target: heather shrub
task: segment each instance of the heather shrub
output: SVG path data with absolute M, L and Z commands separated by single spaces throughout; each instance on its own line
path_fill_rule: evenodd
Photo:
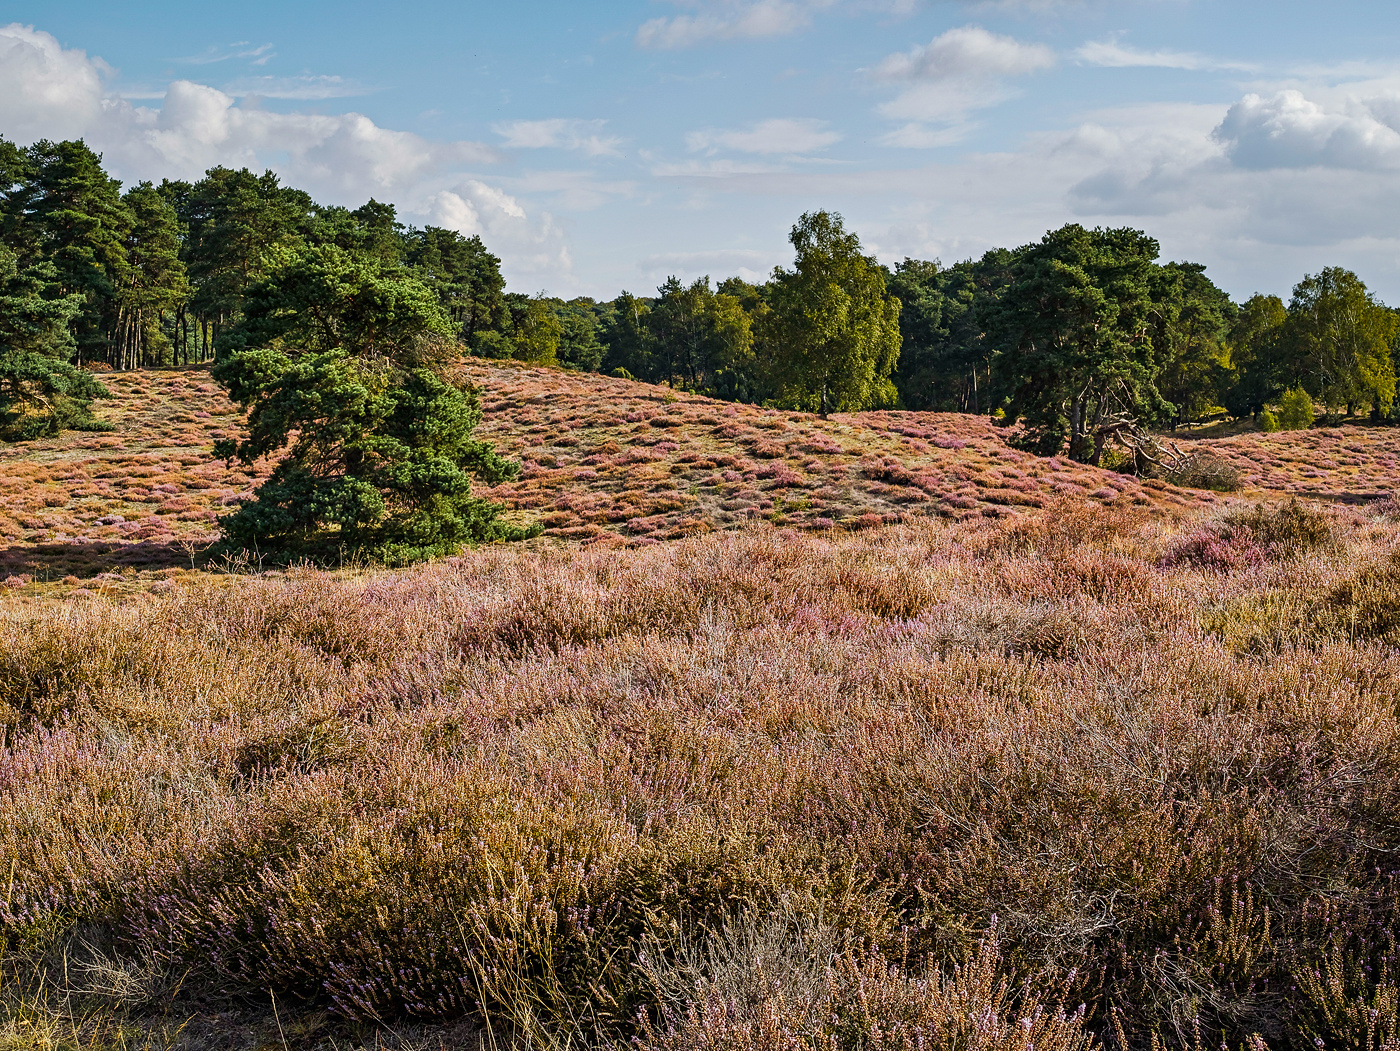
M 1273 504 L 1259 503 L 1249 510 L 1228 514 L 1224 521 L 1227 528 L 1239 532 L 1247 532 L 1276 557 L 1295 557 L 1327 545 L 1333 539 L 1333 525 L 1324 511 L 1308 506 L 1294 498 L 1285 502 Z
M 1091 1046 L 1092 1038 L 1083 1028 L 1083 1007 L 1071 1012 L 1010 978 L 1004 970 L 995 925 L 970 959 L 916 978 L 879 951 L 847 945 L 839 953 L 831 931 L 802 932 L 785 916 L 762 921 L 745 915 L 727 924 L 698 952 L 684 946 L 673 961 L 644 960 L 644 967 L 663 997 L 662 1023 L 645 1022 L 637 1046 L 648 1051 L 815 1051 L 826 1048 L 867 1048 L 965 1047 L 997 1051 L 1074 1051 Z
M 1268 554 L 1250 530 L 1232 528 L 1228 525 L 1216 524 L 1195 529 L 1174 543 L 1162 557 L 1163 567 L 1189 565 L 1222 573 L 1237 572 L 1263 564 L 1268 561 Z
M 929 521 L 822 535 L 763 527 L 628 550 L 591 547 L 488 548 L 414 570 L 213 577 L 191 573 L 167 596 L 103 579 L 84 600 L 61 604 L 10 591 L 0 624 L 4 740 L 0 748 L 0 929 L 8 972 L 33 985 L 84 940 L 177 1015 L 281 1008 L 283 1021 L 320 1016 L 324 1039 L 353 1047 L 358 1025 L 486 1025 L 503 1046 L 784 1047 L 1079 1046 L 1090 1037 L 1129 1046 L 1352 1046 L 1373 1009 L 1377 1039 L 1387 1036 L 1400 798 L 1400 666 L 1394 656 L 1395 526 L 1264 506 L 1221 517 L 1209 529 L 1250 535 L 1272 564 L 1231 578 L 1160 572 L 1162 524 L 1147 509 L 1078 501 L 1010 521 Z

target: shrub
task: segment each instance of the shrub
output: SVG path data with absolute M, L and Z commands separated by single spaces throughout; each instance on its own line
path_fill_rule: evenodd
M 1234 512 L 1226 516 L 1225 523 L 1230 530 L 1247 532 L 1270 550 L 1275 557 L 1295 557 L 1317 549 L 1329 543 L 1334 537 L 1333 525 L 1326 512 L 1305 505 L 1295 498 L 1283 503 L 1274 504 L 1260 503 L 1245 511 Z
M 1315 416 L 1313 399 L 1302 387 L 1287 391 L 1281 398 L 1277 417 L 1280 430 L 1303 430 L 1313 426 Z
M 1240 471 L 1227 460 L 1208 452 L 1196 452 L 1189 456 L 1185 462 L 1167 473 L 1166 480 L 1172 484 L 1187 488 L 1205 489 L 1222 492 L 1234 492 L 1242 488 L 1242 477 Z
M 1271 411 L 1265 409 L 1260 413 L 1259 420 L 1260 429 L 1265 433 L 1273 433 L 1277 432 L 1282 428 L 1278 417 Z

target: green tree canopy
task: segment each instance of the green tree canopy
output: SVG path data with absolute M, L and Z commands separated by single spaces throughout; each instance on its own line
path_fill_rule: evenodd
M 1151 270 L 1150 292 L 1153 303 L 1148 322 L 1155 353 L 1156 387 L 1171 406 L 1169 420 L 1173 427 L 1198 420 L 1220 407 L 1233 378 L 1227 334 L 1238 310 L 1227 294 L 1206 277 L 1204 264 L 1172 262 Z
M 21 440 L 50 435 L 66 427 L 107 430 L 107 426 L 91 417 L 90 402 L 108 393 L 90 374 L 68 362 L 76 346 L 71 329 L 73 318 L 83 309 L 83 294 L 53 295 L 59 276 L 51 263 L 40 262 L 21 269 L 14 251 L 0 244 L 0 440 Z
M 736 297 L 712 289 L 708 275 L 686 285 L 673 275 L 658 288 L 658 294 L 644 320 L 651 339 L 653 370 L 652 379 L 672 384 L 678 379 L 692 390 L 736 396 L 743 388 L 753 356 L 752 322 Z
M 566 368 L 581 371 L 597 371 L 600 365 L 604 349 L 598 337 L 599 321 L 594 301 L 585 297 L 566 302 L 557 303 L 555 311 L 561 327 L 558 349 L 558 362 Z
M 1306 390 L 1324 403 L 1333 416 L 1358 404 L 1370 404 L 1376 417 L 1387 414 L 1395 398 L 1396 380 L 1392 352 L 1400 326 L 1400 318 L 1373 297 L 1355 273 L 1334 266 L 1304 278 L 1293 290 L 1283 337 Z
M 650 302 L 624 291 L 606 307 L 602 314 L 599 336 L 605 347 L 600 367 L 609 373 L 620 372 L 642 379 L 651 379 L 653 370 L 654 342 L 646 320 L 650 310 Z
M 58 293 L 82 295 L 84 308 L 71 321 L 79 357 L 106 358 L 116 310 L 116 296 L 128 273 L 127 242 L 134 219 L 120 196 L 120 183 L 103 172 L 100 157 L 80 141 L 37 143 L 28 150 L 31 178 L 25 192 L 17 198 L 21 263 L 26 265 L 43 260 L 54 265 Z
M 500 259 L 488 251 L 479 236 L 465 237 L 455 231 L 430 226 L 413 230 L 407 234 L 407 260 L 424 282 L 436 291 L 444 307 L 459 328 L 460 338 L 473 353 L 491 357 L 506 356 L 504 331 L 507 327 L 504 296 L 505 283 L 500 271 Z
M 221 443 L 216 452 L 248 463 L 287 450 L 255 500 L 222 521 L 228 544 L 324 560 L 364 556 L 396 564 L 454 551 L 467 542 L 524 535 L 498 521 L 499 506 L 470 495 L 473 476 L 492 484 L 513 477 L 519 468 L 472 435 L 481 415 L 474 391 L 451 381 L 443 365 L 456 354 L 455 327 L 432 290 L 407 271 L 350 255 L 332 244 L 277 255 L 267 276 L 248 291 L 242 320 L 226 335 L 214 375 L 249 413 L 246 439 Z
M 177 185 L 166 189 L 186 230 L 185 262 L 194 291 L 190 305 L 196 314 L 212 321 L 217 328 L 224 328 L 238 319 L 244 294 L 266 274 L 265 259 L 272 248 L 304 246 L 314 207 L 310 197 L 301 191 L 281 186 L 278 177 L 269 170 L 260 176 L 246 169 L 234 170 L 216 166 L 184 193 Z
M 508 347 L 511 357 L 541 365 L 558 365 L 563 326 L 550 300 L 542 292 L 532 297 L 517 292 L 505 295 L 506 308 L 510 326 Z
M 134 368 L 144 364 L 167 360 L 170 342 L 160 323 L 162 316 L 178 309 L 191 294 L 184 264 L 180 257 L 180 230 L 174 207 L 148 182 L 143 182 L 126 193 L 122 199 L 131 214 L 131 224 L 124 241 L 127 263 L 116 291 L 116 315 L 110 359 L 117 368 Z
M 789 235 L 797 255 L 793 270 L 776 267 L 766 300 L 771 309 L 762 332 L 779 400 L 826 414 L 831 411 L 854 411 L 879 403 L 892 403 L 897 395 L 890 379 L 898 360 L 901 342 L 899 324 L 900 302 L 887 293 L 884 272 L 874 258 L 863 255 L 857 235 L 846 232 L 841 216 L 823 211 L 803 215 Z
M 1225 405 L 1235 417 L 1259 414 L 1282 393 L 1290 380 L 1282 337 L 1288 312 L 1279 296 L 1256 294 L 1240 306 L 1231 325 L 1228 337 L 1235 382 L 1225 395 Z
M 1043 455 L 1057 454 L 1068 444 L 1071 457 L 1098 464 L 1108 438 L 1125 417 L 1133 421 L 1161 416 L 1167 408 L 1156 387 L 1154 350 L 1148 323 L 1153 304 L 1150 288 L 1158 242 L 1132 229 L 1088 229 L 1073 223 L 1045 235 L 1040 242 L 1018 250 L 1010 264 L 1005 291 L 985 308 L 985 326 L 996 353 L 994 376 L 1008 425 L 1019 421 L 1025 427 L 1018 442 Z

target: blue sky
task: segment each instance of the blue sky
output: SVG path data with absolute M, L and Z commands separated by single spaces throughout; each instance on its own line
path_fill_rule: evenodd
M 1400 304 L 1400 12 L 1392 2 L 1211 0 L 673 0 L 483 3 L 250 2 L 219 4 L 0 1 L 0 134 L 17 141 L 84 136 L 124 181 L 196 176 L 211 165 L 270 167 L 326 204 L 392 200 L 404 219 L 478 233 L 499 256 L 512 289 L 610 298 L 622 289 L 645 294 L 670 274 L 761 277 L 791 257 L 785 235 L 803 210 L 839 210 L 869 250 L 891 265 L 907 255 L 951 261 L 1031 240 L 1063 222 L 1141 227 L 1162 241 L 1164 258 L 1199 260 L 1238 299 L 1260 290 L 1285 295 L 1302 274 L 1333 264 L 1353 268 L 1387 301 Z

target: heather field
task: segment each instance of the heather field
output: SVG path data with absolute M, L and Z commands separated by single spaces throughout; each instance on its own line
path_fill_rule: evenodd
M 505 363 L 469 366 L 467 375 L 487 392 L 482 432 L 525 463 L 521 479 L 492 492 L 507 505 L 538 517 L 549 533 L 569 540 L 643 543 L 733 527 L 754 519 L 801 529 L 868 528 L 933 514 L 958 519 L 1005 516 L 1065 496 L 1182 508 L 1214 497 L 1153 482 L 1146 488 L 1134 478 L 1060 459 L 1039 457 L 1009 448 L 1004 434 L 984 418 L 948 413 L 872 412 L 821 417 L 722 402 L 633 381 Z
M 1241 482 L 1248 489 L 1290 494 L 1308 498 L 1358 503 L 1385 498 L 1400 487 L 1400 430 L 1391 427 L 1341 426 L 1269 434 L 1255 433 L 1202 441 L 1198 444 L 1230 463 L 1240 472 Z
M 873 413 L 822 418 L 713 401 L 652 385 L 587 374 L 501 363 L 467 366 L 468 378 L 483 388 L 484 421 L 479 433 L 525 464 L 520 480 L 486 492 L 508 506 L 513 520 L 541 522 L 547 536 L 574 542 L 640 545 L 759 521 L 805 529 L 862 529 L 932 514 L 958 519 L 1011 515 L 1064 495 L 1177 509 L 1216 499 L 1210 495 L 1014 451 L 986 420 L 957 414 Z M 238 433 L 239 416 L 202 367 L 103 374 L 112 397 L 99 403 L 100 415 L 115 427 L 106 433 L 66 433 L 55 439 L 0 447 L 0 579 L 51 581 L 173 572 L 199 564 L 194 554 L 218 536 L 215 519 L 250 492 L 267 470 L 232 467 L 210 456 L 213 440 Z
M 237 435 L 241 420 L 205 368 L 192 368 L 104 373 L 100 377 L 113 396 L 101 403 L 100 415 L 114 430 L 96 433 L 67 432 L 53 439 L 0 446 L 0 577 L 21 576 L 53 581 L 71 573 L 85 578 L 109 571 L 173 569 L 192 565 L 186 548 L 203 548 L 217 535 L 215 519 L 242 495 L 250 495 L 255 476 L 211 458 L 212 443 L 218 438 Z
M 235 421 L 198 371 L 111 376 L 113 432 L 6 448 L 0 480 L 25 510 L 5 557 L 40 577 L 0 591 L 0 1049 L 627 1048 L 637 1051 L 827 1051 L 851 1049 L 1386 1048 L 1400 1046 L 1400 868 L 1400 500 L 1298 502 L 1256 480 L 1242 496 L 1196 493 L 1012 452 L 979 420 L 895 412 L 820 419 L 719 404 L 607 378 L 477 365 L 490 435 L 529 464 L 524 478 L 497 493 L 520 515 L 573 515 L 530 544 L 489 546 L 412 570 L 256 571 L 256 564 L 188 567 L 213 512 L 256 482 L 196 455 Z M 1233 452 L 1296 449 L 1315 436 L 1339 470 L 1366 454 L 1380 480 L 1387 432 L 1352 429 L 1218 440 Z M 45 560 L 81 556 L 98 577 L 43 582 Z M 767 469 L 801 472 L 801 486 L 775 487 Z M 165 515 L 139 492 L 189 503 Z M 626 505 L 633 518 L 588 517 Z

